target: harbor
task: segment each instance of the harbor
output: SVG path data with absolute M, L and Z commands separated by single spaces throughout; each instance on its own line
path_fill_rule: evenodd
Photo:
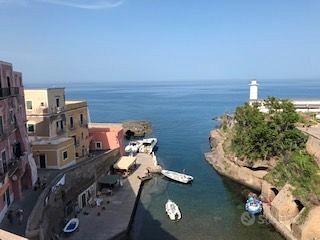
M 155 166 L 152 155 L 143 153 L 139 153 L 135 156 L 136 160 L 135 166 L 130 175 L 122 180 L 122 186 L 116 186 L 111 194 L 107 196 L 102 196 L 102 201 L 100 207 L 97 206 L 84 208 L 77 216 L 80 222 L 79 229 L 70 235 L 64 235 L 63 238 L 72 240 L 83 239 L 88 239 L 103 240 L 126 236 L 129 227 L 135 212 L 135 207 L 139 199 L 140 191 L 144 181 L 140 179 L 147 175 L 149 171 L 159 171 L 159 167 Z

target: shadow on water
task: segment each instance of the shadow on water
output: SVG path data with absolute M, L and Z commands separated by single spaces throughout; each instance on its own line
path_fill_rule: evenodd
M 162 227 L 162 223 L 158 220 L 154 218 L 147 208 L 148 204 L 148 201 L 150 201 L 151 197 L 149 194 L 154 194 L 157 192 L 147 191 L 147 196 L 144 191 L 143 193 L 143 188 L 141 194 L 145 196 L 143 196 L 144 202 L 141 201 L 141 195 L 137 205 L 134 218 L 132 223 L 129 229 L 129 233 L 127 237 L 128 240 L 140 239 L 144 239 L 163 240 L 163 239 L 170 240 L 174 240 L 178 238 L 176 238 Z M 153 187 L 156 185 L 157 180 L 153 179 L 151 181 L 147 181 L 144 185 L 144 187 L 147 186 L 148 188 Z M 145 224 L 148 223 L 149 231 L 145 231 L 141 231 Z M 163 193 L 167 190 L 163 186 L 160 188 L 160 192 Z M 173 222 L 171 224 L 177 224 L 179 223 Z M 155 191 L 159 192 L 159 188 Z
M 232 204 L 236 206 L 235 214 L 239 216 L 237 221 L 233 222 L 234 225 L 237 226 L 238 231 L 244 236 L 246 235 L 249 236 L 253 233 L 259 234 L 263 231 L 264 234 L 260 234 L 259 239 L 271 239 L 282 240 L 284 239 L 281 235 L 277 233 L 274 227 L 270 224 L 268 220 L 263 217 L 263 215 L 259 215 L 252 218 L 256 219 L 252 223 L 248 222 L 242 222 L 245 221 L 241 219 L 241 216 L 247 212 L 244 209 L 246 200 L 249 193 L 251 192 L 255 193 L 259 195 L 259 192 L 249 188 L 223 176 L 221 176 L 224 187 L 226 191 L 229 195 L 229 198 Z

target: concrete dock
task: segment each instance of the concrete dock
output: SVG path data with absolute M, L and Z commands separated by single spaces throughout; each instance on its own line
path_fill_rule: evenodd
M 115 187 L 112 196 L 106 196 L 104 197 L 102 206 L 105 206 L 105 210 L 102 210 L 101 207 L 87 208 L 83 209 L 81 213 L 78 216 L 80 223 L 79 230 L 69 236 L 60 236 L 63 238 L 73 240 L 83 239 L 90 240 L 104 240 L 111 239 L 115 237 L 125 235 L 127 231 L 135 206 L 139 194 L 139 190 L 142 185 L 142 181 L 138 178 L 145 176 L 149 169 L 154 170 L 155 167 L 152 155 L 139 153 L 136 160 L 137 166 L 135 170 L 130 176 L 123 180 L 123 186 Z M 88 212 L 88 215 L 84 215 L 83 212 Z

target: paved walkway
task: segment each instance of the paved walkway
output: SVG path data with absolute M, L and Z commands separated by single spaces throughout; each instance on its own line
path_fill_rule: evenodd
M 127 230 L 131 217 L 141 182 L 138 178 L 138 176 L 144 176 L 148 167 L 153 167 L 153 161 L 151 156 L 146 154 L 137 154 L 137 163 L 138 167 L 128 178 L 123 181 L 123 186 L 115 189 L 112 196 L 104 197 L 103 206 L 105 206 L 105 211 L 97 207 L 84 209 L 78 216 L 80 221 L 79 230 L 71 235 L 64 235 L 63 239 L 77 240 L 81 239 L 92 240 L 105 240 L 110 239 L 118 235 L 123 233 Z M 90 213 L 86 216 L 84 212 Z M 98 212 L 100 212 L 100 216 L 98 216 Z
M 28 190 L 23 191 L 23 197 L 21 200 L 17 200 L 12 203 L 9 209 L 9 210 L 13 210 L 14 212 L 18 209 L 22 209 L 24 213 L 24 217 L 22 222 L 23 223 L 19 224 L 15 216 L 14 221 L 12 225 L 8 220 L 6 216 L 0 224 L 0 228 L 7 231 L 21 236 L 25 236 L 25 231 L 28 218 L 32 210 L 36 203 L 38 198 L 42 191 L 39 188 L 36 192 L 32 189 L 28 189 Z M 51 179 L 59 172 L 56 170 L 38 170 L 38 175 L 42 180 L 44 176 L 46 177 L 47 181 L 51 181 Z

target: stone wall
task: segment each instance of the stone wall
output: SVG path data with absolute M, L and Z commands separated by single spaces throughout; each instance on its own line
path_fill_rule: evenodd
M 311 135 L 309 135 L 308 142 L 307 140 L 306 148 L 309 154 L 314 155 L 317 162 L 320 167 L 320 139 L 315 136 Z
M 65 211 L 67 204 L 77 200 L 78 195 L 91 185 L 101 176 L 107 172 L 110 168 L 120 157 L 119 149 L 115 149 L 104 153 L 90 159 L 84 161 L 61 172 L 47 187 L 41 194 L 28 220 L 26 231 L 26 237 L 33 240 L 43 240 L 55 238 L 55 234 L 61 232 L 64 221 Z M 51 191 L 53 186 L 65 175 L 65 185 L 62 187 L 58 187 L 55 191 Z
M 303 223 L 300 224 L 296 223 L 292 224 L 292 229 L 295 236 L 299 239 L 303 240 L 316 239 L 320 239 L 320 229 L 319 225 L 320 221 L 320 208 L 319 206 L 311 209 Z

